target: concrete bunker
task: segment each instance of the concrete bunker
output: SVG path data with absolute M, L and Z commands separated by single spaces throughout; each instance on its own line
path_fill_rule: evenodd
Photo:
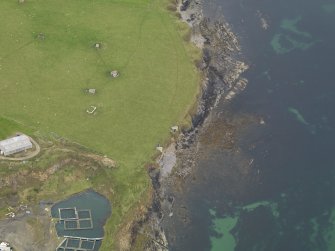
M 102 48 L 102 44 L 98 42 L 94 44 L 94 48 L 97 49 L 101 49 Z
M 119 72 L 117 70 L 114 70 L 110 71 L 110 76 L 113 78 L 117 78 L 119 76 Z
M 92 95 L 95 95 L 96 94 L 96 90 L 97 89 L 91 88 L 87 90 L 88 93 Z

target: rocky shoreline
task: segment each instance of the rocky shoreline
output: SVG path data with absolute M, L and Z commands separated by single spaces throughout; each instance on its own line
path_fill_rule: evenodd
M 153 185 L 154 191 L 152 204 L 144 220 L 134 225 L 133 232 L 134 240 L 139 233 L 147 237 L 142 250 L 159 251 L 168 250 L 168 242 L 165 235 L 162 222 L 167 217 L 173 217 L 174 196 L 170 189 L 182 183 L 191 174 L 196 162 L 198 136 L 202 129 L 213 108 L 216 107 L 220 99 L 230 100 L 247 86 L 247 80 L 241 77 L 241 74 L 249 68 L 245 63 L 238 59 L 241 51 L 238 40 L 225 21 L 212 21 L 203 15 L 203 5 L 201 0 L 181 0 L 178 7 L 178 11 L 181 17 L 191 28 L 192 32 L 191 41 L 203 51 L 203 57 L 198 67 L 204 77 L 201 93 L 198 100 L 197 110 L 192 119 L 192 127 L 186 131 L 182 131 L 175 142 L 163 153 L 163 157 L 157 161 L 158 168 L 153 166 L 149 172 Z M 171 170 L 171 161 L 175 166 L 171 173 L 167 174 L 166 170 Z

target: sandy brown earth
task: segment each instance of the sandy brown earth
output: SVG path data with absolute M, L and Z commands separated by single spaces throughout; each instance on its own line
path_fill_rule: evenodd
M 45 251 L 54 251 L 61 240 L 56 237 L 55 229 L 50 219 L 49 213 L 40 210 L 39 214 L 29 215 L 20 215 L 15 218 L 0 220 L 0 240 L 7 241 L 13 247 L 15 251 L 38 251 L 36 250 Z

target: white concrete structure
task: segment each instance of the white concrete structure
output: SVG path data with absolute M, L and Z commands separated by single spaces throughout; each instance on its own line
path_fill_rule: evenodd
M 115 78 L 119 76 L 119 72 L 115 70 L 114 70 L 110 72 L 111 77 Z
M 96 111 L 97 107 L 95 106 L 91 106 L 85 111 L 89 114 L 92 114 Z
M 12 249 L 8 243 L 6 242 L 1 242 L 0 245 L 0 251 L 12 251 Z
M 1 141 L 0 142 L 0 154 L 6 156 L 23 151 L 29 149 L 31 149 L 33 146 L 28 136 L 24 135 L 20 135 Z
M 88 93 L 91 94 L 95 95 L 94 94 L 96 93 L 96 89 L 91 88 L 93 89 L 88 89 Z

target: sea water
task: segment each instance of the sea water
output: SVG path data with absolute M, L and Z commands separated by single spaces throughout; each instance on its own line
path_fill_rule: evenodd
M 222 100 L 211 116 L 210 120 L 201 133 L 197 163 L 192 177 L 186 181 L 176 198 L 174 216 L 167 220 L 166 230 L 171 250 L 214 251 L 319 251 L 335 251 L 335 81 L 333 75 L 335 71 L 335 0 L 213 0 L 205 3 L 204 13 L 213 20 L 224 17 L 238 37 L 242 48 L 243 59 L 251 66 L 244 76 L 250 82 L 245 90 L 231 101 Z M 233 142 L 227 147 L 227 139 Z M 215 137 L 215 141 L 207 139 Z

